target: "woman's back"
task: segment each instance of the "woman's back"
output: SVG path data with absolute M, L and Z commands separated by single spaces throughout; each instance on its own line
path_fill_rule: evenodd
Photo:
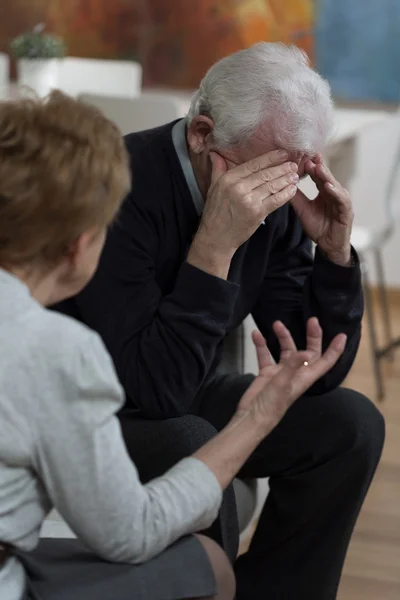
M 154 556 L 190 529 L 205 528 L 215 519 L 221 500 L 221 489 L 215 477 L 203 463 L 193 458 L 184 459 L 162 477 L 143 486 L 125 448 L 115 414 L 123 404 L 124 395 L 116 376 L 112 362 L 98 335 L 79 323 L 44 308 L 32 298 L 27 286 L 8 272 L 0 269 L 0 518 L 0 542 L 10 545 L 18 551 L 30 551 L 36 547 L 44 517 L 54 505 L 80 539 L 99 556 L 111 561 L 132 563 L 145 561 Z M 20 600 L 23 591 L 24 574 L 16 558 L 12 556 L 0 570 L 1 599 Z M 202 481 L 202 487 L 195 492 L 195 481 Z
M 45 309 L 36 302 L 25 285 L 6 271 L 0 270 L 0 418 L 2 433 L 0 437 L 0 540 L 10 544 L 19 550 L 31 550 L 36 546 L 43 520 L 57 499 L 56 482 L 51 472 L 51 460 L 58 460 L 54 451 L 62 445 L 72 455 L 78 451 L 69 438 L 71 427 L 82 427 L 83 418 L 88 429 L 114 413 L 122 402 L 123 395 L 116 381 L 111 364 L 105 352 L 96 358 L 96 348 L 102 347 L 95 334 L 76 322 Z M 107 389 L 115 388 L 107 399 L 103 393 L 96 402 L 92 399 L 89 412 L 82 397 L 77 392 L 77 387 L 86 384 L 94 387 L 97 381 L 100 389 L 106 377 L 110 378 Z M 0 589 L 4 590 L 8 577 L 16 584 L 23 579 L 15 559 L 11 559 L 4 569 L 0 569 Z M 81 463 L 76 455 L 77 468 L 67 474 L 71 460 L 65 460 L 63 480 L 74 479 L 81 470 L 92 469 L 94 464 Z M 86 383 L 77 379 L 86 359 L 90 362 L 90 367 L 84 375 Z M 50 455 L 45 448 L 54 445 Z M 47 492 L 42 483 L 46 481 Z M 53 490 L 55 498 L 50 497 Z

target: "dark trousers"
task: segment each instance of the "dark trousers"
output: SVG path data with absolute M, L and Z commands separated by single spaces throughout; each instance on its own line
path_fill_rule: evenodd
M 296 402 L 273 432 L 260 445 L 240 472 L 243 477 L 269 477 L 270 492 L 248 552 L 236 560 L 237 600 L 333 600 L 336 595 L 345 556 L 356 520 L 380 458 L 384 440 L 384 419 L 374 405 L 359 393 L 342 388 L 318 397 L 302 397 Z M 183 457 L 192 453 L 209 439 L 229 421 L 241 396 L 252 380 L 252 376 L 218 375 L 202 389 L 192 408 L 195 414 L 165 421 L 145 421 L 132 418 L 127 412 L 120 420 L 128 449 L 144 481 L 160 474 Z M 207 533 L 220 543 L 231 558 L 236 556 L 238 541 L 237 517 L 232 486 L 226 491 L 218 520 Z

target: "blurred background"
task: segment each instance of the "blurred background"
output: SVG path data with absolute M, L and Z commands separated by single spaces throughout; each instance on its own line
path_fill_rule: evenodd
M 72 56 L 137 60 L 143 65 L 144 85 L 165 85 L 183 88 L 195 88 L 207 68 L 217 59 L 260 40 L 279 41 L 297 44 L 307 52 L 317 67 L 331 82 L 335 95 L 344 99 L 397 102 L 399 96 L 400 64 L 399 40 L 400 24 L 400 4 L 398 0 L 135 0 L 69 0 L 15 0 L 0 4 L 0 51 L 7 51 L 10 39 L 44 21 L 47 29 L 63 37 Z
M 28 84 L 41 93 L 54 86 L 97 105 L 127 133 L 156 125 L 186 115 L 192 93 L 211 64 L 221 57 L 259 41 L 278 41 L 295 44 L 306 51 L 315 67 L 330 82 L 336 103 L 336 129 L 326 151 L 326 158 L 335 175 L 351 192 L 355 209 L 354 243 L 362 262 L 366 302 L 365 328 L 358 358 L 347 383 L 372 398 L 384 413 L 387 424 L 387 442 L 382 462 L 358 524 L 349 552 L 339 596 L 340 600 L 400 600 L 400 354 L 398 350 L 400 330 L 400 237 L 398 229 L 400 202 L 400 0 L 67 0 L 4 0 L 0 4 L 0 98 L 17 98 L 21 84 Z M 248 333 L 253 324 L 247 322 L 236 346 L 238 364 L 242 370 L 255 371 L 255 363 Z M 254 518 L 242 538 L 242 551 L 246 547 L 254 525 Z M 27 34 L 13 49 L 10 54 L 10 41 L 22 34 Z M 49 33 L 58 37 L 45 42 L 37 37 Z M 59 523 L 54 522 L 47 531 L 57 535 Z M 303 185 L 310 196 L 315 192 L 307 180 Z M 60 48 L 58 38 L 63 40 L 66 48 Z M 33 37 L 30 32 L 40 23 Z

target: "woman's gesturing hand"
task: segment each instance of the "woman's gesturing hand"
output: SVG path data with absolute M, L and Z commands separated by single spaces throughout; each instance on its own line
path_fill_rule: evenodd
M 334 366 L 344 351 L 347 337 L 343 334 L 337 335 L 331 342 L 326 351 L 322 354 L 322 330 L 316 318 L 310 318 L 307 324 L 307 345 L 306 350 L 298 350 L 288 329 L 280 322 L 274 323 L 274 331 L 280 343 L 281 353 L 279 363 L 274 363 L 263 337 L 258 331 L 253 332 L 253 341 L 256 347 L 259 369 L 259 374 L 242 398 L 238 406 L 237 415 L 250 412 L 261 426 L 272 429 L 282 418 L 294 401 Z
M 274 323 L 274 330 L 281 347 L 280 361 L 276 364 L 271 357 L 264 339 L 258 331 L 253 333 L 253 340 L 255 344 L 259 363 L 259 374 L 241 399 L 236 413 L 227 426 L 194 454 L 195 458 L 202 460 L 215 475 L 222 488 L 226 488 L 258 445 L 275 427 L 295 400 L 305 392 L 312 384 L 333 367 L 343 352 L 346 342 L 346 335 L 340 334 L 334 338 L 326 351 L 322 354 L 322 332 L 317 319 L 313 318 L 307 322 L 307 337 L 306 350 L 298 351 L 290 333 L 281 322 Z

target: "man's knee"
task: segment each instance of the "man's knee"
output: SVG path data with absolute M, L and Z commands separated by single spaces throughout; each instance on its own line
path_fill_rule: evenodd
M 334 433 L 336 442 L 340 450 L 352 457 L 356 461 L 362 461 L 373 469 L 379 461 L 381 455 L 385 437 L 385 424 L 383 416 L 373 403 L 360 393 L 350 389 L 339 388 L 317 399 L 324 403 L 326 414 L 326 425 Z
M 182 457 L 187 456 L 195 452 L 215 436 L 218 433 L 214 426 L 204 419 L 200 417 L 192 415 L 185 415 L 185 416 L 173 419 L 167 421 L 172 441 L 177 451 Z
M 182 417 L 160 421 L 131 418 L 129 415 L 121 415 L 120 420 L 123 435 L 128 452 L 138 468 L 142 481 L 144 482 L 161 475 L 178 462 L 194 453 L 203 445 L 216 435 L 216 429 L 209 423 L 203 419 L 196 416 L 187 415 Z

